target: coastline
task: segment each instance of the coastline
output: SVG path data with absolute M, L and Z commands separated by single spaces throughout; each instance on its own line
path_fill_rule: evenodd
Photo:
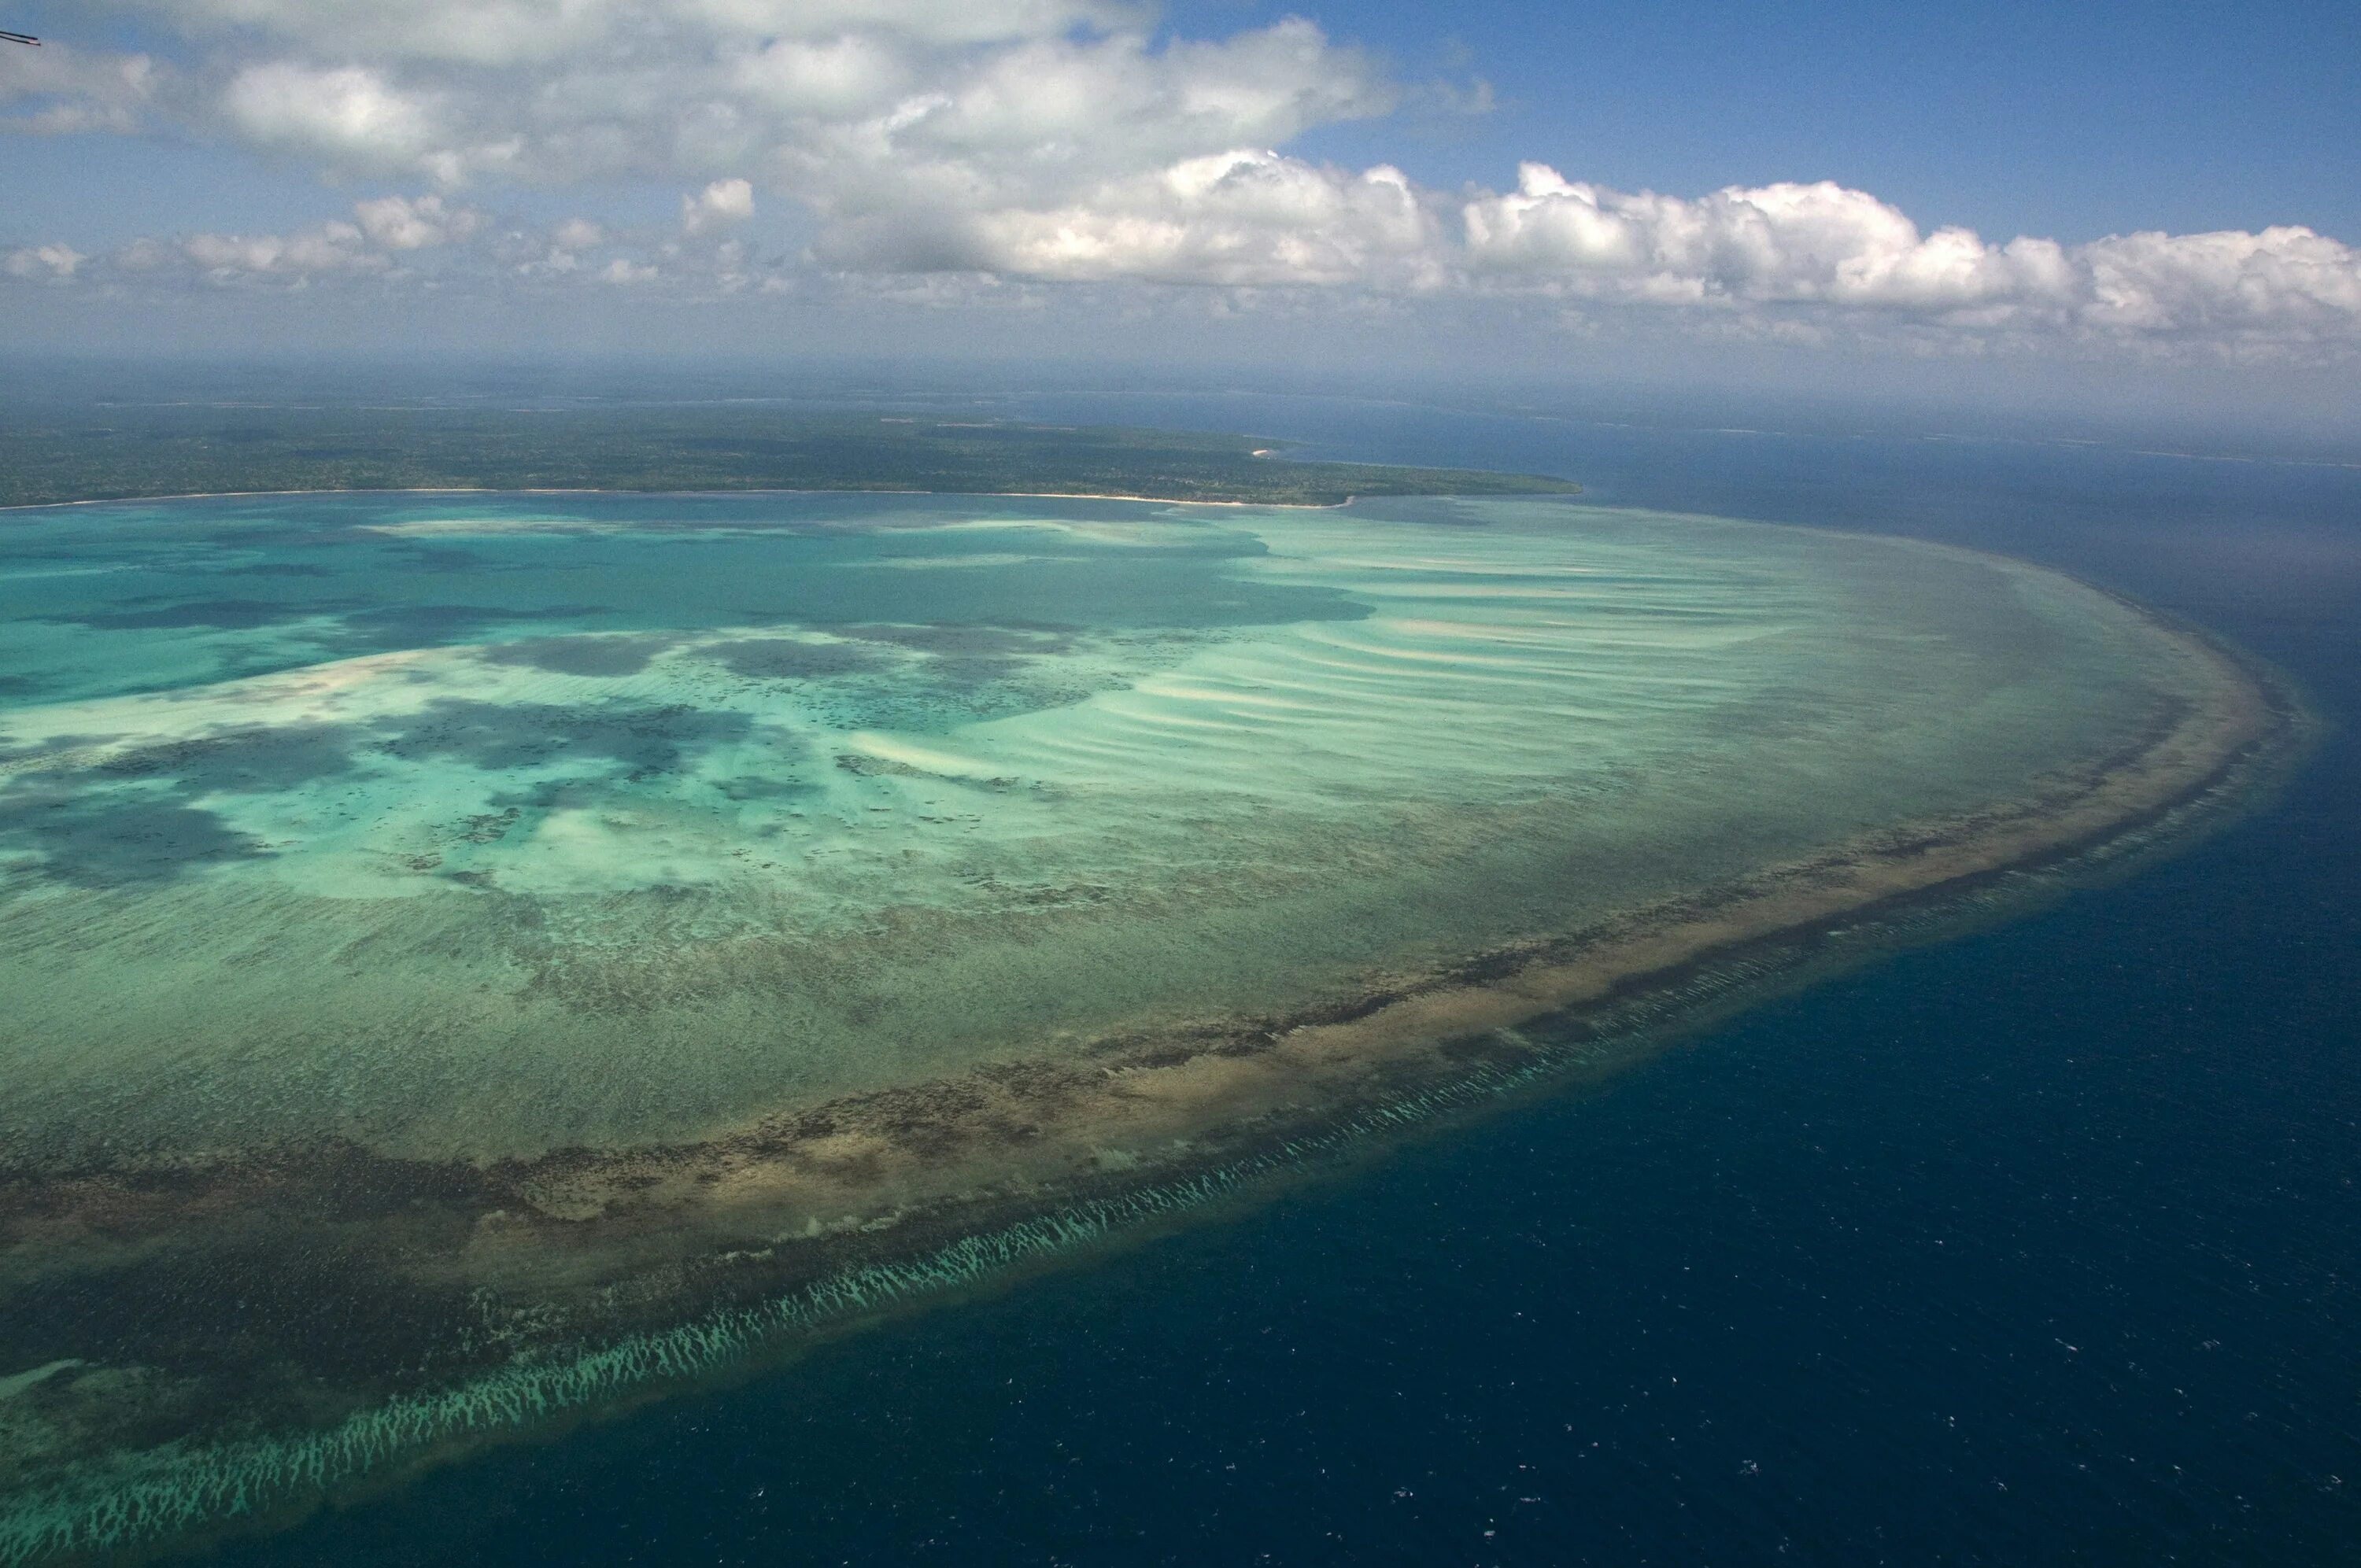
M 359 1186 L 411 1197 L 427 1191 L 471 1221 L 457 1249 L 412 1266 L 429 1281 L 533 1299 L 544 1326 L 494 1336 L 472 1373 L 357 1408 L 345 1463 L 290 1438 L 267 1467 L 285 1477 L 230 1511 L 291 1506 L 330 1486 L 715 1372 L 808 1333 L 1049 1257 L 1524 1086 L 1637 1059 L 1675 1028 L 1823 969 L 1862 960 L 1926 905 L 2114 850 L 2146 833 L 2174 838 L 2259 789 L 2306 723 L 2291 696 L 2202 635 L 2142 612 L 2207 674 L 2204 690 L 2127 751 L 2036 783 L 2023 797 L 1961 817 L 1900 826 L 1593 927 L 1468 959 L 1444 970 L 1374 979 L 1363 992 L 1292 1017 L 1215 1020 L 1093 1044 L 1082 1063 L 999 1062 L 968 1076 L 797 1107 L 707 1142 L 615 1152 L 575 1150 L 467 1171 L 416 1168 L 344 1149 L 228 1160 L 203 1169 L 90 1172 L 24 1189 L 25 1173 L 0 1173 L 18 1245 L 93 1233 L 162 1237 L 286 1201 L 368 1167 Z M 32 1547 L 14 1527 L 33 1502 L 54 1523 L 63 1497 L 0 1503 L 0 1563 L 93 1547 L 107 1519 L 144 1540 L 197 1524 L 197 1516 L 121 1508 L 119 1486 L 70 1507 L 82 1523 Z M 320 1222 L 318 1235 L 378 1228 L 386 1217 L 365 1204 Z M 844 1215 L 812 1234 L 779 1235 L 774 1223 L 786 1212 Z
M 943 491 L 894 488 L 844 489 L 843 486 L 811 489 L 757 488 L 701 490 L 631 490 L 593 488 L 476 487 L 428 487 L 424 488 L 206 491 L 113 497 L 0 505 L 0 513 L 195 499 L 291 498 L 306 496 L 501 495 L 681 496 L 845 495 L 897 495 L 989 499 L 1097 499 L 1153 504 L 1299 510 L 1341 510 L 1360 498 L 1349 495 L 1335 502 L 1294 502 L 1177 498 L 1112 492 L 1075 492 Z M 1568 490 L 1535 492 L 1530 499 L 1579 495 L 1579 487 Z M 1437 491 L 1421 499 L 1445 498 L 1455 492 Z

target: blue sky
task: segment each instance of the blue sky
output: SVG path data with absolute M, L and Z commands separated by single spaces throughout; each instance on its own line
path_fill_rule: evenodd
M 2361 338 L 2361 188 L 2349 161 L 2361 138 L 2361 5 L 1420 5 L 1377 0 L 1343 9 L 1200 0 L 1152 11 L 1117 0 L 412 0 L 409 5 L 338 6 L 305 0 L 15 0 L 5 22 L 49 43 L 0 57 L 0 124 L 14 131 L 0 230 L 0 291 L 51 290 L 16 342 L 251 334 L 340 343 L 414 330 L 423 314 L 498 322 L 517 348 L 565 323 L 626 339 L 651 314 L 688 341 L 1015 338 L 1016 315 L 1130 353 L 1214 339 L 1315 352 L 1386 323 L 1442 358 L 1557 343 L 1581 360 L 1697 357 L 1699 344 L 1743 354 L 2118 365 L 2128 375 L 2278 363 L 2334 389 Z
M 1459 57 L 1496 86 L 1499 108 L 1422 148 L 1415 138 L 1384 139 L 1384 152 L 1438 184 L 1540 156 L 1609 184 L 1695 193 L 1734 183 L 1826 178 L 1874 192 L 1926 222 L 2078 240 L 2150 227 L 2183 232 L 2303 223 L 2346 239 L 2361 238 L 2361 5 L 2347 4 L 2187 5 L 2161 3 L 1898 5 L 1425 5 L 1367 0 L 1349 10 L 1351 35 L 1392 52 L 1408 74 L 1422 61 Z M 1219 4 L 1190 7 L 1175 19 L 1275 17 L 1286 7 Z M 1339 142 L 1341 157 L 1376 150 Z

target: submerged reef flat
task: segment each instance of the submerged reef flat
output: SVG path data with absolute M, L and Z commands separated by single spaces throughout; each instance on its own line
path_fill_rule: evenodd
M 2128 604 L 2036 567 L 1925 544 L 1534 499 L 1401 499 L 1305 512 L 1006 498 L 401 495 L 187 500 L 21 513 L 0 530 L 0 985 L 9 999 L 0 1138 L 0 1563 L 164 1541 L 284 1509 L 479 1439 L 598 1407 L 1190 1208 L 1327 1153 L 1532 1082 L 1603 1069 L 1675 1024 L 1903 932 L 1933 903 L 2003 905 L 2052 872 L 2169 835 L 2256 776 L 2292 728 L 2285 704 L 2234 656 Z

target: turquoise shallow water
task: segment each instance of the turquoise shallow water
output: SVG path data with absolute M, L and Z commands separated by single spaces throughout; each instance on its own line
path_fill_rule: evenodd
M 1312 512 L 961 498 L 397 495 L 174 501 L 19 513 L 0 529 L 0 617 L 10 648 L 0 726 L 0 981 L 19 1003 L 0 1153 L 38 1164 L 125 1150 L 179 1153 L 335 1135 L 400 1156 L 473 1157 L 699 1136 L 782 1104 L 895 1083 L 1171 1019 L 1289 1010 L 1367 981 L 1571 926 L 1900 819 L 2004 799 L 2042 770 L 2106 753 L 2154 720 L 2181 657 L 2136 614 L 2059 577 L 1942 548 L 1551 501 L 1397 502 Z

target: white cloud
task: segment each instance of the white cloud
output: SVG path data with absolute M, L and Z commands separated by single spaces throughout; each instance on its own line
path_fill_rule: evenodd
M 476 209 L 452 204 L 436 194 L 391 196 L 355 203 L 352 220 L 332 220 L 284 234 L 198 233 L 175 239 L 140 238 L 112 252 L 100 264 L 105 278 L 113 281 L 192 274 L 215 284 L 267 282 L 303 285 L 317 278 L 336 275 L 395 276 L 408 265 L 406 258 L 439 247 L 462 247 L 487 226 L 487 215 Z M 15 257 L 51 258 L 48 264 L 60 276 L 72 276 L 86 259 L 59 246 L 11 254 L 10 271 L 29 276 L 16 265 Z
M 435 193 L 383 197 L 301 234 L 151 242 L 62 272 L 302 279 L 341 273 L 528 288 L 620 281 L 705 297 L 787 285 L 728 236 L 762 203 L 778 202 L 808 228 L 815 287 L 869 285 L 936 302 L 971 285 L 923 281 L 937 274 L 1015 286 L 975 297 L 1038 299 L 1034 285 L 1262 290 L 1240 308 L 1278 309 L 1271 291 L 1320 291 L 1361 306 L 1429 296 L 1538 297 L 1594 331 L 1623 312 L 1710 331 L 1798 341 L 1900 335 L 1921 346 L 2079 342 L 2303 354 L 2361 351 L 2361 258 L 2345 244 L 2296 226 L 2211 235 L 2135 234 L 2076 245 L 1919 225 L 1875 195 L 1825 181 L 1734 187 L 1692 198 L 1614 191 L 1528 163 L 1510 192 L 1423 190 L 1390 166 L 1340 170 L 1286 150 L 1316 127 L 1394 112 L 1483 112 L 1490 99 L 1482 83 L 1406 86 L 1301 18 L 1208 38 L 1175 35 L 1126 0 L 410 0 L 395 6 L 300 0 L 84 0 L 89 8 L 135 12 L 186 41 L 172 60 L 49 49 L 0 56 L 0 126 L 32 131 L 161 130 L 258 150 L 332 178 L 394 179 Z M 504 183 L 588 188 L 640 180 L 687 189 L 670 235 L 585 218 L 495 232 L 477 205 Z
M 397 195 L 355 203 L 354 212 L 357 225 L 372 244 L 388 250 L 418 250 L 466 240 L 483 225 L 486 214 L 470 207 L 447 205 L 441 196 L 430 194 L 412 199 Z
M 936 246 L 958 248 L 957 261 L 971 269 L 1053 280 L 1141 280 L 1226 286 L 1375 284 L 1430 287 L 1440 277 L 1435 263 L 1437 228 L 1425 203 L 1400 171 L 1384 166 L 1356 175 L 1264 151 L 1237 151 L 1180 161 L 1164 170 L 1093 188 L 1082 201 L 1047 210 L 1015 209 L 972 215 L 963 225 L 947 224 L 929 237 Z M 892 247 L 911 233 L 904 226 L 833 236 L 822 255 L 888 267 L 928 260 L 928 252 L 896 255 Z
M 361 171 L 423 174 L 446 186 L 516 162 L 522 144 L 514 135 L 475 138 L 461 128 L 477 106 L 453 103 L 447 92 L 401 87 L 378 71 L 353 65 L 321 70 L 292 61 L 277 60 L 243 68 L 231 78 L 220 97 L 219 111 L 229 129 L 249 144 L 334 168 Z
M 2026 239 L 1993 248 L 1965 229 L 1945 228 L 1925 236 L 1903 213 L 1868 194 L 1827 182 L 1727 189 L 1697 200 L 1623 192 L 1566 180 L 1543 164 L 1524 164 L 1516 192 L 1471 199 L 1462 209 L 1467 264 L 1481 274 L 1554 284 L 1576 293 L 1664 302 L 1799 302 L 1941 312 L 2003 301 L 2063 293 L 2070 271 L 2054 242 Z
M 1173 42 L 1159 50 L 1142 34 L 1047 38 L 966 58 L 937 72 L 928 89 L 903 94 L 885 113 L 802 126 L 774 147 L 767 167 L 772 180 L 829 218 L 887 227 L 904 214 L 921 230 L 938 226 L 945 211 L 1047 210 L 1074 202 L 1098 187 L 1161 173 L 1180 161 L 1287 142 L 1317 126 L 1385 112 L 1396 95 L 1362 55 L 1335 49 L 1311 23 L 1292 20 L 1216 42 Z
M 818 40 L 792 38 L 774 38 L 752 51 L 736 54 L 729 75 L 730 85 L 753 105 L 766 107 L 796 118 L 854 119 L 884 110 L 911 89 L 920 69 L 907 44 L 880 37 L 850 34 Z
M 0 128 L 36 135 L 57 135 L 95 131 L 126 133 L 137 130 L 166 83 L 167 71 L 146 53 L 119 54 L 82 50 L 53 39 L 38 49 L 12 48 L 0 56 L 0 104 L 11 112 L 0 115 Z
M 212 280 L 222 283 L 266 279 L 302 280 L 315 274 L 382 270 L 390 264 L 382 255 L 368 249 L 363 231 L 357 225 L 338 220 L 291 235 L 246 236 L 199 234 L 181 241 L 181 253 Z
M 742 177 L 716 180 L 697 194 L 681 198 L 681 226 L 687 236 L 696 236 L 739 224 L 751 217 L 754 209 L 752 186 Z
M 165 115 L 181 126 L 346 174 L 421 174 L 446 186 L 505 176 L 544 181 L 617 176 L 730 177 L 759 168 L 765 184 L 817 203 L 875 210 L 906 200 L 922 206 L 961 184 L 1005 204 L 1067 200 L 1086 185 L 1239 146 L 1277 146 L 1316 125 L 1387 111 L 1400 95 L 1368 60 L 1297 18 L 1218 40 L 1158 39 L 1142 6 L 1090 0 L 428 0 L 395 6 L 323 5 L 312 0 L 95 0 L 157 15 L 186 34 L 199 60 L 191 93 Z
M 570 251 L 589 248 L 603 243 L 607 236 L 605 229 L 597 222 L 582 217 L 573 217 L 561 223 L 551 232 L 552 244 L 558 248 Z
M 63 282 L 82 280 L 111 290 L 168 288 L 193 280 L 214 285 L 304 289 L 338 280 L 367 280 L 373 289 L 470 287 L 487 294 L 530 279 L 536 287 L 563 287 L 583 281 L 637 286 L 664 281 L 693 298 L 783 288 L 770 264 L 760 263 L 741 241 L 718 238 L 689 247 L 645 232 L 619 234 L 590 219 L 576 216 L 542 230 L 496 223 L 488 214 L 434 193 L 376 197 L 352 203 L 350 219 L 333 219 L 283 234 L 205 232 L 169 238 L 141 237 L 94 259 L 60 243 L 0 251 L 0 278 Z M 711 204 L 726 214 L 752 199 L 723 181 Z M 579 253 L 598 248 L 609 253 L 594 260 Z
M 2361 327 L 2361 251 L 2302 227 L 2284 226 L 2253 234 L 2235 231 L 2176 236 L 2154 232 L 2111 237 L 2078 248 L 2074 255 L 2089 278 L 2089 296 L 2081 315 L 2094 326 L 2137 332 L 2271 334 L 2319 330 L 2352 332 Z
M 352 159 L 372 165 L 401 165 L 430 153 L 440 132 L 430 107 L 419 98 L 397 90 L 377 72 L 357 67 L 317 70 L 287 61 L 275 61 L 242 70 L 230 81 L 223 95 L 223 107 L 233 126 L 259 145 Z
M 1565 180 L 1545 165 L 1525 165 L 1516 192 L 1477 196 L 1462 207 L 1467 267 L 1492 283 L 1601 300 L 1724 308 L 1816 305 L 1917 320 L 1976 334 L 2047 333 L 2079 336 L 2206 337 L 2224 345 L 2268 339 L 2361 342 L 2361 253 L 2301 227 L 2176 236 L 2152 233 L 2106 238 L 2075 247 L 2025 236 L 1996 246 L 1960 227 L 1924 234 L 1902 213 L 1865 193 L 1828 183 L 1728 189 L 1697 200 L 1621 192 Z
M 0 268 L 15 278 L 62 282 L 72 280 L 87 258 L 62 243 L 12 248 L 0 262 Z

